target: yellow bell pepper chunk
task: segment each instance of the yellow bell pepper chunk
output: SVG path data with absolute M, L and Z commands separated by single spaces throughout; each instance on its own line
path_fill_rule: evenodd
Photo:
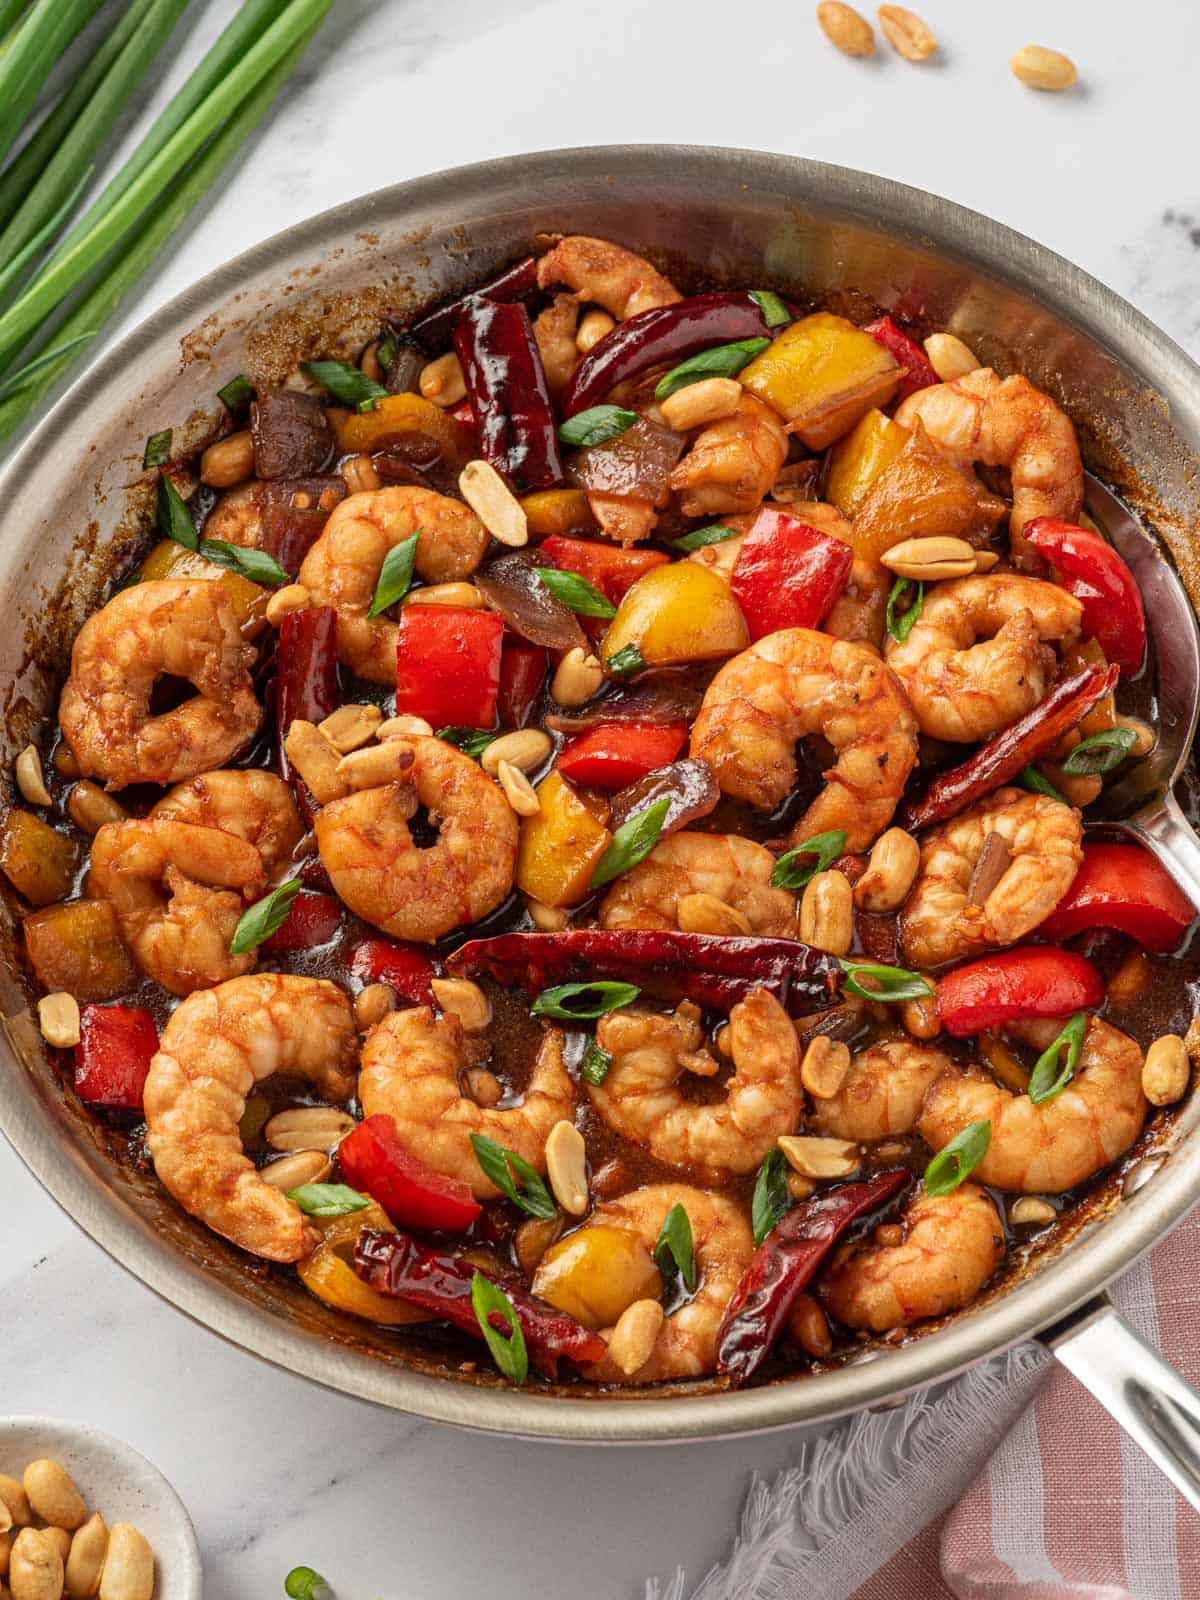
M 822 450 L 846 433 L 871 407 L 886 403 L 903 377 L 900 366 L 886 349 L 846 319 L 823 311 L 791 324 L 738 375 L 741 385 L 775 410 L 810 450 Z
M 716 571 L 689 560 L 650 568 L 628 589 L 606 634 L 601 649 L 606 662 L 621 650 L 633 645 L 647 665 L 662 666 L 717 659 L 738 653 L 750 644 L 747 626 L 728 583 Z
M 549 907 L 565 907 L 579 903 L 587 896 L 593 872 L 613 836 L 556 770 L 550 772 L 536 788 L 541 811 L 521 820 L 515 885 L 525 894 Z
M 643 1298 L 657 1299 L 663 1290 L 660 1272 L 644 1242 L 629 1229 L 602 1224 L 583 1227 L 550 1247 L 541 1259 L 532 1282 L 532 1292 L 591 1329 L 613 1326 L 630 1305 Z
M 377 1324 L 399 1326 L 431 1320 L 430 1313 L 373 1289 L 357 1276 L 352 1263 L 357 1236 L 365 1229 L 391 1230 L 393 1225 L 380 1206 L 372 1201 L 365 1209 L 330 1219 L 309 1219 L 322 1233 L 321 1243 L 296 1267 L 301 1280 L 314 1296 L 337 1309 Z
M 830 453 L 825 497 L 848 518 L 852 518 L 872 483 L 900 453 L 909 437 L 909 431 L 877 409 L 872 409 L 835 445 Z
M 29 811 L 11 806 L 0 820 L 0 868 L 20 894 L 33 905 L 41 907 L 65 899 L 70 892 L 78 863 L 78 852 L 75 843 Z
M 597 524 L 584 490 L 567 488 L 538 491 L 523 497 L 520 502 L 526 514 L 529 535 L 536 539 L 579 532 L 596 532 Z
M 475 453 L 471 431 L 435 404 L 414 393 L 405 393 L 380 399 L 371 411 L 360 413 L 344 413 L 334 419 L 336 440 L 340 452 L 371 453 L 414 434 L 424 434 L 434 441 L 447 464 L 455 471 L 461 470 Z
M 51 992 L 66 991 L 82 1003 L 114 999 L 131 990 L 137 981 L 137 971 L 123 939 L 115 912 L 108 901 L 81 899 L 50 906 L 24 918 L 23 929 L 27 954 L 41 985 Z

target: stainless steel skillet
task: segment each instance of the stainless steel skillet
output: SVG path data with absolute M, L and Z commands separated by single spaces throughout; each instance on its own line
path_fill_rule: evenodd
M 70 639 L 128 549 L 127 490 L 138 483 L 145 435 L 214 408 L 214 390 L 239 370 L 279 376 L 298 355 L 350 348 L 371 333 L 379 313 L 466 288 L 545 228 L 608 234 L 709 276 L 774 284 L 847 304 L 880 303 L 955 330 L 983 357 L 1054 392 L 1078 421 L 1091 469 L 1155 524 L 1196 600 L 1200 593 L 1191 529 L 1200 522 L 1200 373 L 1181 351 L 1120 299 L 1052 253 L 976 214 L 895 183 L 836 168 L 753 152 L 622 147 L 537 154 L 433 176 L 349 203 L 271 240 L 214 273 L 132 333 L 76 383 L 0 473 L 0 684 L 5 692 L 6 760 L 51 709 Z M 340 1391 L 453 1424 L 553 1439 L 617 1442 L 711 1437 L 812 1422 L 896 1399 L 1050 1327 L 1077 1367 L 1112 1321 L 1103 1309 L 1068 1332 L 1063 1326 L 1184 1214 L 1200 1190 L 1200 1102 L 1189 1101 L 1132 1173 L 1065 1243 L 1033 1260 L 1014 1282 L 945 1325 L 871 1361 L 733 1394 L 703 1386 L 660 1396 L 514 1393 L 455 1375 L 419 1344 L 340 1320 L 287 1281 L 263 1276 L 177 1210 L 60 1088 L 42 1056 L 12 939 L 0 962 L 0 1001 L 9 1020 L 0 1050 L 0 1123 L 25 1162 L 73 1217 L 121 1263 L 187 1314 L 262 1357 Z M 1128 1363 L 1144 1409 L 1170 1419 L 1192 1402 L 1142 1357 Z

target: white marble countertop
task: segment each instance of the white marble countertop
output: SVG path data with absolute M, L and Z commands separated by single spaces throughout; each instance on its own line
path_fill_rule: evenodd
M 941 64 L 915 68 L 887 52 L 869 63 L 842 59 L 816 32 L 810 1 L 743 0 L 734 15 L 713 0 L 557 0 L 341 0 L 276 113 L 186 235 L 124 310 L 121 331 L 218 263 L 278 229 L 350 196 L 430 170 L 537 148 L 612 142 L 689 142 L 758 147 L 858 166 L 943 193 L 1035 235 L 1129 296 L 1193 351 L 1200 345 L 1200 186 L 1193 161 L 1200 9 L 1176 0 L 1097 6 L 1089 0 L 1009 0 L 995 7 L 922 0 L 943 47 Z M 590 1451 L 458 1435 L 327 1394 L 258 1364 L 168 1309 L 84 1239 L 0 1143 L 0 1270 L 6 1409 L 80 1417 L 131 1440 L 163 1468 L 191 1507 L 204 1551 L 210 1600 L 270 1600 L 297 1561 L 325 1571 L 344 1600 L 456 1600 L 476 1592 L 497 1600 L 572 1593 L 597 1600 L 640 1595 L 643 1577 L 685 1566 L 694 1581 L 725 1550 L 752 1471 L 770 1475 L 794 1455 L 794 1435 L 669 1449 Z M 1083 87 L 1060 98 L 1024 91 L 1006 71 L 1009 54 L 1030 40 L 1061 47 L 1078 60 Z M 233 10 L 232 0 L 191 8 L 156 105 Z

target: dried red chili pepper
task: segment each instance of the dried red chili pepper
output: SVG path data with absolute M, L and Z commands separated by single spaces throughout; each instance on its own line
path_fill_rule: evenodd
M 677 362 L 709 347 L 755 337 L 772 337 L 780 330 L 767 325 L 760 307 L 746 291 L 707 293 L 641 312 L 621 322 L 593 347 L 579 364 L 562 398 L 562 413 L 567 418 L 603 400 L 616 384 L 658 365 Z
M 717 1371 L 742 1384 L 752 1378 L 769 1355 L 799 1294 L 807 1287 L 834 1244 L 852 1223 L 895 1198 L 910 1181 L 910 1175 L 901 1169 L 813 1196 L 790 1210 L 762 1242 L 728 1304 L 717 1338 Z
M 444 350 L 449 343 L 455 326 L 464 316 L 469 301 L 480 295 L 497 302 L 523 301 L 531 298 L 538 292 L 536 259 L 531 256 L 523 258 L 469 294 L 455 299 L 420 318 L 406 331 L 432 354 Z M 403 323 L 388 319 L 398 331 L 405 331 Z
M 768 988 L 793 1016 L 807 1015 L 835 1004 L 843 971 L 837 959 L 792 940 L 695 934 L 661 930 L 595 929 L 541 934 L 511 934 L 467 942 L 446 959 L 447 970 L 458 976 L 491 975 L 503 984 L 519 985 L 532 995 L 557 984 L 607 978 L 629 981 L 651 996 L 675 1001 L 685 999 L 726 1012 L 757 987 Z
M 554 407 L 527 311 L 520 304 L 500 304 L 479 295 L 467 299 L 453 335 L 478 428 L 483 458 L 523 490 L 552 488 L 564 480 Z
M 338 675 L 336 611 L 331 607 L 317 607 L 285 615 L 278 630 L 276 708 L 278 764 L 283 777 L 292 783 L 302 813 L 310 823 L 317 808 L 307 788 L 297 774 L 291 771 L 283 747 L 291 723 L 298 719 L 318 723 L 337 709 L 340 699 Z
M 355 1248 L 355 1271 L 376 1291 L 406 1301 L 448 1321 L 466 1333 L 482 1338 L 472 1303 L 471 1286 L 477 1267 L 457 1257 L 426 1248 L 403 1234 L 363 1230 Z M 578 1366 L 587 1366 L 601 1359 L 607 1349 L 602 1339 L 570 1317 L 531 1295 L 509 1277 L 491 1272 L 483 1274 L 497 1284 L 508 1297 L 522 1331 L 531 1362 L 540 1373 L 551 1379 L 557 1377 L 559 1361 L 566 1359 Z
M 1010 726 L 983 743 L 964 763 L 934 779 L 922 797 L 906 802 L 898 816 L 896 824 L 912 832 L 953 817 L 1011 779 L 1056 745 L 1098 700 L 1113 689 L 1119 676 L 1119 668 L 1091 666 L 1056 685 L 1039 704 Z

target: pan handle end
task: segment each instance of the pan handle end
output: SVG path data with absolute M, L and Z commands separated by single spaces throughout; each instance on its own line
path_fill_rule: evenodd
M 1101 1295 L 1039 1336 L 1053 1354 L 1131 1436 L 1195 1509 L 1200 1510 L 1200 1395 L 1120 1315 L 1108 1298 Z

